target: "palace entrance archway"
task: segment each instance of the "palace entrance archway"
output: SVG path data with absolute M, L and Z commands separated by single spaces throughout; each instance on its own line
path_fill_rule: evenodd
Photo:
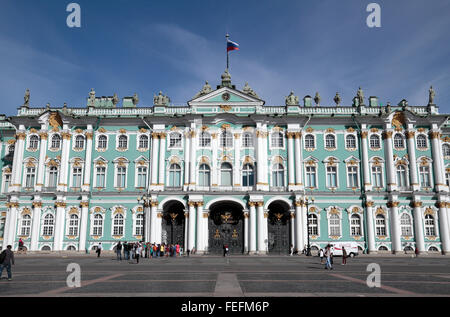
M 289 205 L 283 201 L 275 201 L 270 204 L 268 208 L 269 209 L 268 218 L 268 248 L 269 254 L 289 254 L 290 243 L 291 239 L 290 235 L 291 231 L 290 228 L 291 224 L 290 219 Z
M 230 255 L 231 254 L 242 254 L 244 251 L 244 218 L 242 208 L 242 206 L 235 202 L 224 201 L 215 203 L 209 208 L 210 214 L 208 221 L 209 241 L 209 254 L 223 254 L 223 249 L 224 245 L 228 245 Z
M 167 244 L 178 244 L 184 248 L 184 243 L 185 223 L 184 208 L 183 204 L 178 201 L 170 201 L 165 204 L 162 217 L 162 229 L 161 242 Z

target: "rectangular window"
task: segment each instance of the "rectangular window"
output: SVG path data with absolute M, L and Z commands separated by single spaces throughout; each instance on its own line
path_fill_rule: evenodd
M 26 182 L 25 187 L 29 188 L 34 187 L 35 177 L 35 168 L 33 167 L 31 168 L 27 168 L 26 178 Z
M 73 182 L 72 187 L 76 188 L 80 188 L 81 186 L 82 173 L 82 169 L 80 167 L 77 167 L 73 168 Z
M 336 188 L 337 186 L 337 168 L 334 166 L 328 166 L 327 169 L 327 181 L 328 187 L 332 188 Z
M 374 188 L 378 188 L 383 187 L 382 182 L 382 173 L 381 166 L 372 166 L 372 184 Z
M 116 187 L 122 188 L 126 187 L 125 180 L 126 182 L 126 168 L 124 167 L 119 167 L 117 170 L 117 182 Z
M 429 187 L 431 186 L 430 181 L 430 170 L 428 166 L 421 166 L 419 169 L 420 177 L 420 181 L 421 187 Z
M 145 167 L 138 167 L 138 172 L 137 187 L 141 188 L 145 188 L 146 187 L 147 173 L 147 168 Z
M 10 174 L 5 174 L 4 188 L 4 192 L 7 193 L 9 189 L 10 184 L 11 176 Z
M 350 188 L 354 188 L 358 187 L 358 178 L 357 167 L 355 166 L 348 166 L 347 169 L 348 183 L 348 187 Z
M 97 167 L 96 170 L 96 187 L 103 188 L 105 187 L 105 183 L 106 169 L 105 167 Z
M 307 166 L 306 169 L 306 187 L 315 188 L 316 186 L 316 167 L 312 166 Z

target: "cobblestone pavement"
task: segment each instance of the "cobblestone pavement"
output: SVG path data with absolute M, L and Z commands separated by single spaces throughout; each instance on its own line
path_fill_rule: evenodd
M 51 296 L 66 297 L 89 296 L 159 296 L 170 297 L 174 296 L 193 297 L 247 297 L 328 296 L 362 297 L 387 296 L 450 296 L 450 257 L 444 256 L 413 258 L 409 256 L 360 256 L 348 260 L 347 265 L 341 265 L 341 258 L 335 258 L 333 270 L 325 270 L 318 257 L 294 256 L 232 256 L 228 257 L 198 256 L 170 258 L 141 259 L 139 264 L 129 261 L 117 261 L 113 254 L 106 254 L 99 258 L 94 255 L 75 256 L 71 255 L 16 255 L 16 263 L 13 267 L 13 281 L 0 280 L 0 296 Z M 67 288 L 66 280 L 70 273 L 65 271 L 69 263 L 78 263 L 81 268 L 81 288 Z M 378 263 L 381 269 L 381 287 L 368 288 L 366 281 L 371 271 L 366 271 L 369 263 Z

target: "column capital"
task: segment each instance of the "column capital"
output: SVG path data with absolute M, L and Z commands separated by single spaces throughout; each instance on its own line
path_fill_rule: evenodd
M 17 133 L 16 134 L 16 139 L 23 140 L 26 138 L 26 133 L 24 132 L 19 132 Z
M 387 204 L 387 205 L 389 208 L 398 207 L 400 203 L 399 201 L 389 201 Z
M 429 134 L 431 139 L 439 139 L 441 134 L 439 131 L 430 131 Z
M 59 208 L 61 207 L 64 208 L 66 207 L 66 202 L 62 201 L 56 201 L 55 204 L 56 207 Z
M 386 139 L 391 139 L 393 134 L 393 131 L 386 130 L 388 131 L 384 131 L 383 134 L 383 138 Z
M 19 203 L 17 202 L 9 202 L 5 204 L 7 208 L 19 208 Z
M 422 207 L 422 202 L 420 201 L 414 201 L 412 204 L 414 208 L 418 208 Z
M 39 134 L 40 138 L 44 140 L 46 140 L 48 137 L 48 133 L 45 131 L 41 131 Z
M 439 208 L 446 208 L 448 204 L 449 203 L 442 201 L 440 201 L 436 203 L 436 206 Z
M 415 135 L 415 131 L 406 131 L 406 135 L 407 139 L 413 139 Z
M 35 208 L 42 208 L 42 201 L 33 201 L 32 203 L 32 207 Z
M 81 200 L 80 205 L 82 208 L 86 208 L 89 207 L 89 202 L 87 201 L 82 201 Z
M 374 201 L 366 201 L 366 205 L 365 203 L 366 207 L 373 207 L 374 205 Z

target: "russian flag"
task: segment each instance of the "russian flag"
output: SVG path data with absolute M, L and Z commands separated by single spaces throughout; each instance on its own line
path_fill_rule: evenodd
M 238 44 L 227 39 L 227 52 L 235 50 L 239 50 L 239 44 Z

